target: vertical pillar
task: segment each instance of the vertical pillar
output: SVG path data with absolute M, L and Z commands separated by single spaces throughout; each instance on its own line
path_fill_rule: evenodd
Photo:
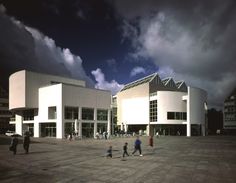
M 94 124 L 94 138 L 96 138 L 97 128 L 97 121 L 95 121 Z
M 190 137 L 191 135 L 191 116 L 190 101 L 190 87 L 188 87 L 188 91 L 187 104 L 187 137 Z
M 17 114 L 15 116 L 15 123 L 16 121 L 15 126 L 15 132 L 20 135 L 24 135 L 21 133 L 23 133 L 23 129 L 22 131 L 23 125 L 23 117 L 21 115 Z
M 149 136 L 150 134 L 150 125 L 149 123 L 146 127 L 146 135 Z
M 112 110 L 108 109 L 108 122 L 107 127 L 108 137 L 110 137 L 111 133 L 111 111 Z
M 76 118 L 74 123 L 75 133 L 79 132 L 78 131 L 78 124 L 77 126 L 78 120 Z
M 41 136 L 40 131 L 40 126 L 39 122 L 38 117 L 34 117 L 34 137 L 40 137 Z
M 206 134 L 205 125 L 203 124 L 201 124 L 201 130 L 202 136 L 205 136 Z
M 79 107 L 79 111 L 78 118 L 79 122 L 78 131 L 78 135 L 81 139 L 82 137 L 82 109 L 83 108 Z

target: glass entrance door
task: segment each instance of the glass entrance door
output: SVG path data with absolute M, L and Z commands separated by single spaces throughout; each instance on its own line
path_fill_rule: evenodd
M 41 123 L 41 136 L 44 137 L 56 137 L 56 123 Z

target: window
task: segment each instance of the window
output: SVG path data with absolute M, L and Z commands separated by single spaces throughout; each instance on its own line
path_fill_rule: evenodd
M 23 120 L 25 121 L 34 120 L 34 110 L 32 109 L 28 110 L 23 111 Z
M 65 107 L 64 117 L 65 116 L 64 118 L 66 119 L 70 119 L 75 120 L 73 119 L 78 119 L 78 107 Z
M 106 121 L 107 121 L 108 117 L 108 112 L 109 111 L 105 110 L 98 109 L 97 112 L 97 120 Z
M 82 108 L 82 119 L 85 120 L 94 120 L 94 109 L 92 108 Z
M 54 107 L 48 107 L 48 119 L 56 119 L 57 117 L 57 115 L 56 106 L 52 106 Z
M 157 120 L 157 100 L 152 100 L 154 101 L 150 101 L 149 104 L 149 112 L 150 120 L 149 118 L 150 122 L 156 122 Z
M 186 120 L 187 118 L 187 113 L 185 112 L 167 112 L 167 119 L 170 120 Z

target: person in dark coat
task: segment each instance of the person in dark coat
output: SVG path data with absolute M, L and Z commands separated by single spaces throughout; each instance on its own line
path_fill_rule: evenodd
M 137 136 L 137 140 L 136 138 L 134 146 L 134 150 L 132 154 L 132 155 L 138 150 L 140 154 L 140 156 L 144 156 L 142 155 L 141 146 L 141 139 L 140 141 L 139 136 Z
M 30 140 L 30 136 L 28 132 L 26 132 L 23 140 L 23 147 L 25 151 L 26 154 L 28 154 L 29 150 Z
M 17 136 L 13 135 L 12 138 L 10 146 L 10 151 L 13 151 L 14 156 L 15 155 L 17 151 L 18 140 Z
M 112 158 L 112 146 L 109 146 L 109 149 L 107 151 L 107 156 L 105 157 L 109 158 Z
M 128 144 L 127 141 L 123 147 L 123 157 L 124 159 L 125 155 L 129 156 L 129 155 L 127 151 L 128 147 Z
M 153 137 L 152 134 L 149 138 L 149 146 L 153 147 Z

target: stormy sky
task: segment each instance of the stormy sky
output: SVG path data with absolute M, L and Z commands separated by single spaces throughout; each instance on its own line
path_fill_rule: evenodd
M 111 90 L 115 94 L 124 84 L 158 71 L 161 78 L 172 77 L 175 81 L 184 80 L 188 85 L 201 88 L 208 92 L 208 106 L 221 108 L 225 97 L 236 87 L 236 50 L 236 0 L 178 0 L 174 1 L 166 0 L 118 0 L 96 1 L 92 0 L 84 1 L 73 0 L 69 1 L 53 0 L 34 1 L 24 0 L 20 2 L 8 0 L 1 3 L 0 12 L 0 66 L 1 80 L 10 73 L 22 69 L 26 69 L 83 79 L 92 87 Z

